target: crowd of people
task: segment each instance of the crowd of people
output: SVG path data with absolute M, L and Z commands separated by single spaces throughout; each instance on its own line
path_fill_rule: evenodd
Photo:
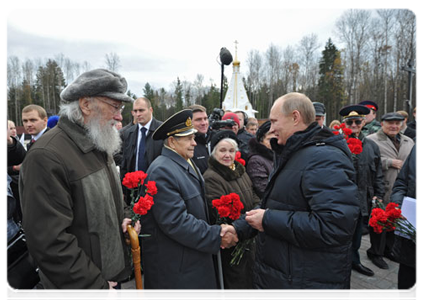
M 273 103 L 268 119 L 258 120 L 240 109 L 225 112 L 221 119 L 229 121 L 219 129 L 212 129 L 206 108 L 200 105 L 191 106 L 162 121 L 156 119 L 149 99 L 142 97 L 134 100 L 126 95 L 127 80 L 116 73 L 102 68 L 82 73 L 60 93 L 62 102 L 58 116 L 48 117 L 46 111 L 38 105 L 29 105 L 22 109 L 22 121 L 26 134 L 31 136 L 30 143 L 18 138 L 14 121 L 8 120 L 8 242 L 12 241 L 18 232 L 24 232 L 29 252 L 39 273 L 40 282 L 36 288 L 53 289 L 117 289 L 132 276 L 133 268 L 125 240 L 127 225 L 132 224 L 137 232 L 148 234 L 141 238 L 144 288 L 152 289 L 349 289 L 352 270 L 367 276 L 374 276 L 374 268 L 388 269 L 385 258 L 399 262 L 398 288 L 407 289 L 415 285 L 415 242 L 394 232 L 378 233 L 368 224 L 373 208 L 393 202 L 401 206 L 404 196 L 415 198 L 415 159 L 416 121 L 406 123 L 410 116 L 404 111 L 386 113 L 377 121 L 378 105 L 370 100 L 346 106 L 339 111 L 339 120 L 332 120 L 327 127 L 325 104 L 311 101 L 306 95 L 293 92 L 282 96 Z M 151 209 L 135 223 L 131 220 L 131 190 L 121 184 L 125 174 L 143 170 L 147 175 L 146 181 L 155 181 L 157 189 Z M 223 221 L 213 204 L 213 200 L 235 193 L 242 204 L 239 218 Z M 359 251 L 363 234 L 369 234 L 371 245 L 366 254 L 375 266 L 365 266 L 361 263 Z M 348 129 L 361 144 L 361 152 L 352 152 L 344 136 Z M 122 111 L 125 105 L 131 105 L 132 123 L 122 126 Z M 233 263 L 235 249 L 246 244 L 237 263 Z

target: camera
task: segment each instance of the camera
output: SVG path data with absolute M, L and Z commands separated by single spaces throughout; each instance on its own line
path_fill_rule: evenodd
M 214 108 L 212 112 L 209 117 L 209 123 L 212 130 L 218 130 L 225 127 L 231 127 L 235 125 L 235 123 L 234 121 L 229 119 L 227 120 L 221 120 L 224 114 L 224 112 L 222 109 L 218 108 Z

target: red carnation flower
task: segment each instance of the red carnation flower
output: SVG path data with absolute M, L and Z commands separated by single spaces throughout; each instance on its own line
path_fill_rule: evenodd
M 157 190 L 156 183 L 155 181 L 150 181 L 144 186 L 146 186 L 147 192 L 148 193 L 152 196 L 156 194 L 157 194 Z

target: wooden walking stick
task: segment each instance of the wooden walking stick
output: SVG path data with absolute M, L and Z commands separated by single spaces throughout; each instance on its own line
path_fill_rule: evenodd
M 127 231 L 129 235 L 130 239 L 131 248 L 134 267 L 135 280 L 136 284 L 136 289 L 143 289 L 143 285 L 141 271 L 141 256 L 139 242 L 138 234 L 134 228 L 130 225 L 127 225 Z

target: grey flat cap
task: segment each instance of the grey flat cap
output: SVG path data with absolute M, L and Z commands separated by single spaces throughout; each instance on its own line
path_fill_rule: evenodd
M 381 119 L 383 121 L 402 121 L 406 118 L 405 117 L 398 113 L 394 112 L 390 112 L 382 116 Z
M 313 102 L 313 105 L 315 109 L 315 115 L 318 116 L 324 116 L 325 114 L 325 107 L 323 103 L 317 102 Z
M 63 101 L 76 101 L 83 97 L 102 96 L 110 98 L 118 101 L 133 102 L 133 99 L 125 94 L 127 87 L 126 79 L 118 74 L 105 69 L 96 69 L 94 70 L 88 71 L 82 74 L 78 77 L 61 92 L 60 96 Z

